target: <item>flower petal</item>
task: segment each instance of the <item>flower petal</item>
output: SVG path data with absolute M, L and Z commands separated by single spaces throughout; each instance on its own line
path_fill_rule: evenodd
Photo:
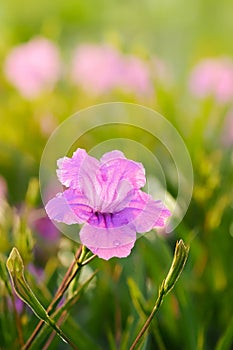
M 56 197 L 50 200 L 45 207 L 45 209 L 50 219 L 58 222 L 62 222 L 68 224 L 68 225 L 73 224 L 79 223 L 79 222 L 76 216 L 69 206 L 64 198 L 63 199 L 62 193 L 58 193 Z
M 78 188 L 79 186 L 79 171 L 82 164 L 84 160 L 88 155 L 84 149 L 78 149 L 75 153 L 74 151 L 72 158 L 66 157 L 61 158 L 57 160 L 58 169 L 57 171 L 57 175 L 59 180 L 64 186 L 74 188 Z
M 135 194 L 134 198 L 132 200 L 126 208 L 119 212 L 114 214 L 113 219 L 113 223 L 116 227 L 120 225 L 126 225 L 135 227 L 136 232 L 141 233 L 147 232 L 156 227 L 161 227 L 165 226 L 165 222 L 166 218 L 170 216 L 170 211 L 165 207 L 161 201 L 157 201 L 153 200 L 151 196 L 139 190 Z
M 85 150 L 79 148 L 75 153 L 74 151 L 72 158 L 66 157 L 61 158 L 57 162 L 58 167 L 57 174 L 59 180 L 64 186 L 75 189 L 80 189 L 83 184 L 79 182 L 82 180 L 82 172 L 88 170 L 92 172 L 96 173 L 99 165 L 99 161 L 93 157 L 89 156 Z
M 93 214 L 93 210 L 89 203 L 89 201 L 83 193 L 76 189 L 68 189 L 63 192 L 63 196 L 70 209 L 73 211 L 79 221 L 79 223 L 83 223 L 87 221 Z
M 127 159 L 122 152 L 116 151 L 108 152 L 102 157 L 100 162 L 96 159 L 88 155 L 84 149 L 78 149 L 75 153 L 74 151 L 72 158 L 65 157 L 58 160 L 58 167 L 57 174 L 60 181 L 66 187 L 80 190 L 87 197 L 92 208 L 97 211 L 106 212 L 113 212 L 121 210 L 129 203 L 134 189 L 137 189 L 145 185 L 146 180 L 145 175 L 145 171 L 141 163 L 138 163 Z
M 119 158 L 126 159 L 126 158 L 123 152 L 122 152 L 118 150 L 113 150 L 115 151 L 111 151 L 106 153 L 101 157 L 100 161 L 101 163 L 105 163 L 111 160 L 117 159 Z
M 100 258 L 105 259 L 103 260 L 108 260 L 113 257 L 124 258 L 122 257 L 127 257 L 130 253 L 134 245 L 134 242 L 129 243 L 129 244 L 113 248 L 96 248 L 89 246 L 88 248 L 95 254 Z
M 98 210 L 102 212 L 115 212 L 123 209 L 129 202 L 135 189 L 137 189 L 145 185 L 146 180 L 145 175 L 145 171 L 142 165 L 139 163 L 126 159 L 123 153 L 119 151 L 114 151 L 107 153 L 101 158 L 100 162 L 100 166 L 97 177 L 99 182 L 101 185 L 101 190 L 99 196 Z
M 80 168 L 79 175 L 79 179 L 80 189 L 85 196 L 88 200 L 90 205 L 93 209 L 94 210 L 98 210 L 99 208 L 100 195 L 102 190 L 101 188 L 101 184 L 98 179 L 97 176 L 99 169 L 99 161 L 92 157 L 88 156 L 89 157 L 86 157 L 82 164 Z
M 126 226 L 119 227 L 115 228 L 110 228 L 98 227 L 87 224 L 85 224 L 82 228 L 80 232 L 80 239 L 82 243 L 86 246 L 95 254 L 107 260 L 108 259 L 114 256 L 119 257 L 127 256 L 130 252 L 135 243 L 136 237 L 136 233 L 134 229 L 130 227 Z
M 107 169 L 110 169 L 110 175 L 113 168 L 116 168 L 115 172 L 120 171 L 119 175 L 119 179 L 124 179 L 130 182 L 134 189 L 138 189 L 142 187 L 146 184 L 145 170 L 142 164 L 128 159 L 124 156 L 123 152 L 115 150 L 107 153 L 100 159 L 101 167 L 103 174 L 107 175 L 108 173 Z
M 68 224 L 73 224 L 77 223 L 80 224 L 86 222 L 92 214 L 92 209 L 89 207 L 88 202 L 85 196 L 77 190 L 68 189 L 62 193 L 58 193 L 57 196 L 49 201 L 46 206 L 45 209 L 50 219 Z

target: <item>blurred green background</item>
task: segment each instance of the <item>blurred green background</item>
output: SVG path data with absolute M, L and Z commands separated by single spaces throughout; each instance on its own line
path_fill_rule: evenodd
M 0 60 L 2 68 L 0 74 L 0 241 L 1 261 L 5 261 L 12 247 L 17 246 L 25 261 L 26 269 L 31 263 L 44 271 L 42 283 L 38 283 L 38 275 L 29 274 L 31 284 L 43 303 L 48 305 L 77 245 L 56 232 L 51 240 L 52 227 L 39 228 L 31 223 L 39 215 L 45 216 L 42 207 L 37 183 L 40 160 L 46 142 L 56 126 L 80 109 L 100 103 L 116 101 L 136 103 L 155 109 L 167 118 L 176 128 L 183 138 L 191 155 L 194 173 L 193 197 L 188 211 L 181 224 L 169 236 L 153 232 L 138 240 L 130 256 L 125 259 L 113 259 L 107 262 L 98 259 L 91 264 L 90 270 L 100 270 L 93 284 L 73 308 L 64 328 L 80 349 L 128 349 L 138 329 L 151 309 L 155 300 L 158 287 L 168 270 L 176 240 L 181 238 L 191 246 L 188 262 L 180 281 L 161 307 L 142 349 L 233 350 L 233 253 L 233 202 L 232 197 L 233 155 L 232 151 L 233 139 L 233 1 L 195 1 L 124 1 L 88 0 L 83 2 L 74 0 L 47 2 L 2 0 L 0 6 Z M 106 91 L 95 93 L 91 90 L 91 77 L 87 76 L 89 89 L 79 78 L 73 79 L 71 70 L 74 58 L 74 51 L 86 44 L 111 47 L 124 63 L 132 56 L 140 61 L 148 74 L 145 79 L 149 83 L 148 93 L 135 90 L 139 71 L 135 71 L 126 85 L 119 81 Z M 12 81 L 6 71 L 6 63 L 15 47 L 31 42 L 39 37 L 45 38 L 56 47 L 59 57 L 60 73 L 48 89 L 43 87 L 35 96 L 26 96 Z M 0 349 L 19 348 L 14 315 L 9 305 L 5 285 L 0 283 Z M 163 151 L 149 135 L 135 136 L 134 130 L 114 130 L 109 133 L 109 138 L 116 137 L 140 138 L 159 157 L 163 157 Z M 27 308 L 19 311 L 25 341 L 29 337 L 37 321 Z M 96 130 L 80 139 L 80 146 L 88 149 L 107 137 L 105 132 Z M 209 57 L 215 64 L 199 73 L 199 84 L 193 90 L 190 84 L 195 67 Z M 168 190 L 175 197 L 176 186 L 167 168 Z M 48 349 L 69 349 L 56 337 Z M 21 81 L 27 81 L 27 53 L 21 64 L 26 72 Z M 104 63 L 98 77 L 104 76 L 106 67 Z M 94 56 L 87 59 L 92 62 Z

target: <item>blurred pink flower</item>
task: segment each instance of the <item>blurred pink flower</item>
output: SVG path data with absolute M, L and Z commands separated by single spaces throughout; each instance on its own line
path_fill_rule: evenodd
M 133 93 L 139 95 L 151 93 L 152 87 L 148 68 L 145 62 L 134 56 L 123 55 L 115 49 L 107 45 L 87 44 L 81 45 L 75 50 L 72 63 L 71 72 L 73 81 L 78 85 L 87 93 L 94 95 L 99 95 L 108 93 L 115 89 L 121 90 L 127 93 Z
M 170 215 L 169 210 L 164 206 L 162 202 L 153 200 L 151 196 L 139 189 L 146 184 L 145 170 L 142 164 L 127 159 L 122 152 L 116 150 L 105 154 L 98 160 L 88 155 L 84 149 L 78 149 L 71 158 L 65 157 L 58 160 L 58 168 L 57 173 L 59 180 L 66 188 L 63 192 L 58 194 L 48 202 L 45 208 L 50 219 L 68 224 L 84 224 L 80 231 L 80 240 L 86 246 L 95 254 L 104 259 L 107 260 L 113 257 L 124 257 L 128 256 L 136 240 L 136 232 L 141 233 L 147 232 L 156 227 L 164 227 L 166 218 Z
M 122 65 L 123 67 L 121 73 L 122 73 L 119 80 L 119 86 L 122 90 L 130 93 L 134 93 L 139 96 L 144 95 L 151 95 L 153 87 L 150 78 L 150 73 L 147 64 L 142 60 L 137 57 L 132 55 L 128 55 L 123 58 Z
M 167 62 L 155 56 L 153 56 L 151 60 L 151 73 L 153 78 L 156 84 L 157 82 L 160 84 L 166 87 L 170 87 L 173 83 L 174 78 L 172 72 L 172 70 L 170 66 Z
M 52 224 L 51 219 L 50 221 L 48 217 L 43 209 L 34 209 L 30 214 L 29 220 L 29 224 L 30 226 L 39 236 L 47 241 L 56 241 L 60 238 L 60 233 L 56 226 Z
M 14 301 L 16 312 L 19 314 L 21 314 L 23 310 L 25 304 L 24 303 L 13 291 L 14 295 Z M 7 299 L 7 304 L 9 308 L 10 311 L 13 311 L 14 309 L 12 298 L 8 296 Z
M 23 97 L 30 99 L 37 97 L 41 92 L 52 88 L 59 78 L 61 71 L 61 65 L 58 48 L 55 44 L 47 39 L 41 37 L 37 37 L 24 44 L 19 45 L 12 49 L 6 59 L 4 67 L 5 74 L 10 83 L 15 86 Z
M 30 263 L 27 267 L 29 272 L 33 275 L 38 284 L 42 283 L 45 278 L 45 273 L 42 267 L 37 266 L 32 263 Z
M 71 70 L 73 80 L 76 84 L 81 86 L 86 92 L 95 95 L 104 94 L 113 89 L 118 83 L 119 76 L 122 74 L 122 64 L 120 54 L 115 50 L 111 47 L 104 45 L 87 44 L 83 44 L 76 49 L 74 53 Z
M 222 103 L 226 103 L 232 101 L 233 95 L 233 61 L 228 58 L 222 58 L 218 59 L 214 58 L 203 59 L 199 64 L 196 65 L 191 73 L 189 84 L 189 88 L 192 94 L 199 98 L 205 98 L 211 96 L 216 99 L 217 102 Z

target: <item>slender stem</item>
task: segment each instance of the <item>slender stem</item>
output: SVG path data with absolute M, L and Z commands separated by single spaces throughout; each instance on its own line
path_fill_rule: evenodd
M 59 302 L 64 293 L 67 289 L 73 279 L 77 273 L 79 269 L 77 268 L 76 261 L 79 260 L 80 257 L 82 253 L 83 246 L 80 246 L 75 255 L 75 258 L 67 271 L 62 281 L 62 282 L 57 291 L 54 298 L 50 304 L 47 310 L 48 313 L 52 312 L 55 308 L 56 306 Z M 73 269 L 74 271 L 72 275 L 72 273 Z M 72 276 L 72 280 L 71 278 Z
M 164 289 L 162 288 L 160 288 L 158 297 L 154 306 L 151 313 L 147 319 L 145 323 L 140 331 L 137 336 L 130 348 L 130 350 L 134 350 L 139 343 L 140 340 L 146 331 L 149 327 L 152 320 L 155 314 L 159 308 L 163 300 L 164 294 L 165 296 Z
M 82 252 L 83 247 L 81 245 L 77 251 L 74 260 L 67 271 L 56 293 L 54 298 L 50 304 L 47 309 L 47 314 L 51 313 L 59 302 L 75 276 L 80 268 L 80 266 L 77 266 L 77 261 L 80 257 Z M 35 338 L 41 329 L 44 323 L 44 321 L 40 320 L 30 337 L 25 344 L 23 348 L 23 350 L 28 350 L 30 347 Z M 74 269 L 74 271 L 72 275 L 71 274 Z
M 159 289 L 158 296 L 152 311 L 141 330 L 140 331 L 135 340 L 130 348 L 132 350 L 137 346 L 140 340 L 146 331 L 149 327 L 152 320 L 155 314 L 159 308 L 163 300 L 164 296 L 170 292 L 176 283 L 180 276 L 187 260 L 189 250 L 189 246 L 186 246 L 182 240 L 178 240 L 176 244 L 175 250 L 172 263 L 170 268 L 166 277 L 163 281 Z
M 65 304 L 64 304 L 58 309 L 54 312 L 53 317 L 56 321 L 56 323 L 60 328 L 60 326 L 66 318 L 68 314 L 68 311 L 71 307 L 73 305 L 77 302 L 80 297 L 80 293 L 79 292 L 81 291 L 82 287 L 79 287 L 75 292 L 71 298 L 67 300 Z M 44 344 L 43 350 L 47 350 L 53 339 L 56 334 L 57 333 L 53 331 L 45 345 Z M 89 283 L 96 274 L 97 272 L 96 270 L 86 281 L 82 286 L 83 286 Z
M 93 255 L 87 259 L 83 262 L 82 261 L 81 266 L 87 265 L 87 264 L 95 258 L 96 258 L 97 255 Z

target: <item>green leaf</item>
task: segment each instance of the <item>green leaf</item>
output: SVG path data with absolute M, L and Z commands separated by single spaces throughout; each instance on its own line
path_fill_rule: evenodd
M 233 340 L 233 318 L 232 318 L 229 323 L 224 333 L 220 338 L 217 344 L 216 349 L 217 350 L 230 350 L 232 346 Z
M 25 279 L 24 274 L 24 267 L 22 259 L 17 249 L 14 247 L 11 252 L 6 264 L 16 293 L 20 299 L 21 299 L 31 308 L 35 315 L 53 328 L 61 339 L 65 342 L 70 343 L 69 339 L 63 334 L 62 330 L 58 327 L 53 319 L 49 316 L 44 308 L 34 294 Z
M 130 292 L 130 295 L 132 299 L 132 301 L 137 312 L 141 318 L 145 317 L 145 316 L 147 313 L 145 309 L 145 305 L 147 304 L 140 290 L 135 282 L 132 278 L 128 278 L 128 280 L 127 280 Z

